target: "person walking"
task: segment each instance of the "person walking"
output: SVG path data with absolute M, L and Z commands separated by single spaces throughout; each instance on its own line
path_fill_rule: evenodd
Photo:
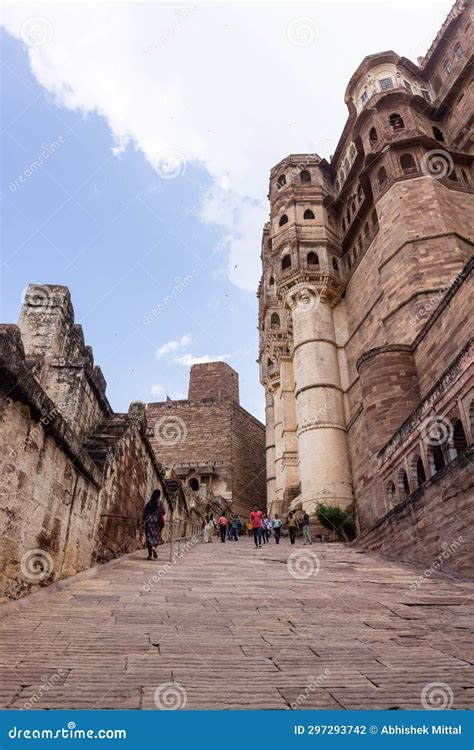
M 238 537 L 239 521 L 237 514 L 233 514 L 230 525 L 230 540 L 237 541 L 238 541 Z
M 212 537 L 214 530 L 214 523 L 210 516 L 205 515 L 204 536 L 204 543 L 212 543 Z
M 308 544 L 312 545 L 312 541 L 310 533 L 310 518 L 309 514 L 305 511 L 303 515 L 302 522 L 302 526 L 304 542 L 304 545 Z
M 223 514 L 219 517 L 218 521 L 218 525 L 220 537 L 222 543 L 225 543 L 226 539 L 227 532 L 227 528 L 229 523 L 227 517 Z
M 253 535 L 253 528 L 252 523 L 250 520 L 248 523 L 247 521 L 246 527 L 249 538 L 251 538 Z
M 143 520 L 146 540 L 146 544 L 148 555 L 147 559 L 157 558 L 157 552 L 156 548 L 161 542 L 161 531 L 165 524 L 164 516 L 165 512 L 164 504 L 161 499 L 161 490 L 155 489 L 152 493 L 150 499 L 145 507 Z
M 272 525 L 267 515 L 265 514 L 263 519 L 264 535 L 264 539 L 268 542 L 270 541 L 270 537 L 271 533 Z
M 281 531 L 282 522 L 278 515 L 279 514 L 275 514 L 272 523 L 273 530 L 276 544 L 279 544 L 280 541 Z
M 289 532 L 291 545 L 295 545 L 297 526 L 297 520 L 295 515 L 293 511 L 289 512 L 287 521 Z
M 259 510 L 257 505 L 255 503 L 253 511 L 250 514 L 250 521 L 252 525 L 252 530 L 255 546 L 257 548 L 262 548 L 262 537 L 263 515 L 262 511 Z

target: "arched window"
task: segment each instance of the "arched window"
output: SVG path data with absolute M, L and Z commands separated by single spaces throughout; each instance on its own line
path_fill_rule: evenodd
M 433 125 L 432 129 L 434 137 L 437 141 L 444 142 L 444 136 L 442 132 L 438 127 L 434 126 Z
M 398 113 L 394 113 L 390 115 L 389 121 L 390 125 L 394 131 L 398 131 L 404 129 L 404 122 L 402 117 Z
M 400 159 L 400 163 L 402 170 L 404 174 L 411 174 L 416 172 L 416 164 L 414 159 L 412 155 L 407 153 L 401 155 Z
M 379 170 L 378 173 L 377 177 L 379 186 L 381 187 L 386 183 L 387 179 L 387 173 L 385 167 L 382 166 Z
M 306 220 L 310 220 L 315 218 L 315 216 L 312 210 L 310 209 L 306 209 L 304 213 L 304 217 L 302 217 Z
M 356 206 L 355 199 L 352 199 L 351 204 L 351 210 L 353 216 L 356 212 Z
M 280 327 L 280 319 L 279 314 L 275 312 L 271 314 L 270 323 L 270 328 L 273 329 L 279 329 Z
M 430 471 L 430 475 L 433 476 L 445 466 L 446 464 L 444 456 L 442 449 L 439 445 L 435 445 L 429 447 L 428 454 L 428 458 Z
M 307 170 L 302 170 L 300 173 L 300 182 L 303 184 L 311 183 L 311 175 L 309 171 Z
M 422 459 L 419 455 L 415 455 L 412 459 L 411 464 L 411 473 L 412 479 L 416 487 L 418 487 L 426 481 L 426 475 Z
M 271 276 L 269 280 L 269 285 L 272 286 L 275 284 L 275 280 L 273 276 Z
M 407 475 L 405 469 L 400 469 L 398 476 L 398 486 L 399 496 L 401 500 L 405 500 L 410 494 L 410 489 Z
M 337 272 L 339 272 L 339 268 L 337 260 L 334 258 L 332 258 L 332 265 L 333 269 Z
M 193 491 L 198 491 L 199 489 L 199 481 L 196 477 L 192 477 L 188 482 L 188 484 L 189 488 Z
M 368 241 L 370 237 L 370 230 L 368 224 L 365 224 L 364 229 L 364 237 L 365 241 Z
M 372 214 L 371 221 L 372 219 L 372 225 L 374 229 L 377 229 L 378 227 L 378 220 L 376 212 L 374 211 Z
M 377 132 L 375 127 L 372 127 L 369 132 L 369 141 L 372 147 L 374 145 L 378 142 L 378 137 Z
M 357 198 L 360 203 L 362 201 L 364 196 L 363 191 L 361 186 L 359 184 L 357 192 Z
M 279 221 L 279 225 L 280 227 L 288 223 L 288 217 L 286 214 L 282 214 Z
M 291 256 L 288 254 L 283 257 L 281 264 L 282 270 L 285 270 L 291 268 Z
M 307 255 L 307 265 L 310 266 L 318 266 L 319 264 L 319 260 L 318 256 L 314 251 L 310 251 Z
M 453 428 L 453 443 L 457 456 L 461 453 L 466 449 L 468 445 L 466 437 L 462 423 L 460 419 L 455 421 Z
M 459 41 L 454 47 L 454 54 L 457 59 L 462 59 L 464 55 L 463 50 Z
M 272 240 L 270 239 L 268 239 L 267 243 L 267 247 L 268 249 L 272 249 Z
M 277 180 L 277 184 L 278 188 L 281 188 L 285 186 L 286 184 L 286 176 L 283 174 L 279 176 Z
M 387 490 L 386 488 L 387 496 L 387 500 L 393 505 L 395 502 L 396 498 L 395 485 L 393 481 L 389 481 L 387 484 Z
M 267 358 L 267 367 L 269 367 L 269 368 L 273 366 L 273 363 L 271 359 L 269 358 Z

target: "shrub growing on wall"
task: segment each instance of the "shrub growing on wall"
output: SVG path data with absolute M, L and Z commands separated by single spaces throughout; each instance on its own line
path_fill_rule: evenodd
M 356 535 L 356 529 L 353 517 L 351 513 L 337 506 L 326 505 L 323 503 L 317 503 L 315 510 L 315 515 L 323 526 L 331 531 L 331 532 L 340 536 L 346 541 L 352 540 Z

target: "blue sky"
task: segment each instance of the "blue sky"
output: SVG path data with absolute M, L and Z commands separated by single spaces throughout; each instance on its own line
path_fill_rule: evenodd
M 108 383 L 108 395 L 114 410 L 126 410 L 132 400 L 152 401 L 186 396 L 190 363 L 224 357 L 240 374 L 242 405 L 263 419 L 263 391 L 258 381 L 257 288 L 262 225 L 268 216 L 267 183 L 270 167 L 289 153 L 317 153 L 326 158 L 333 152 L 347 116 L 343 95 L 350 77 L 365 55 L 390 48 L 414 60 L 426 51 L 450 7 L 451 1 L 426 2 L 233 4 L 229 3 L 42 3 L 7 4 L 4 17 L 2 81 L 2 218 L 1 321 L 17 322 L 22 293 L 29 282 L 69 286 L 76 314 Z M 49 157 L 30 175 L 26 170 L 46 150 Z
M 200 222 L 196 214 L 210 180 L 204 170 L 188 164 L 185 173 L 175 179 L 162 179 L 138 151 L 128 147 L 120 157 L 113 156 L 111 132 L 102 118 L 95 115 L 86 117 L 58 108 L 30 73 L 26 49 L 19 42 L 4 34 L 3 107 L 2 177 L 3 211 L 2 321 L 17 322 L 22 292 L 28 282 L 64 284 L 70 288 L 77 321 L 83 325 L 87 342 L 93 346 L 96 363 L 101 365 L 108 383 L 108 396 L 115 410 L 125 410 L 132 399 L 162 400 L 165 395 L 152 396 L 151 387 L 161 385 L 168 394 L 186 397 L 189 366 L 173 360 L 188 353 L 197 356 L 223 357 L 240 373 L 242 405 L 262 417 L 257 365 L 256 292 L 237 288 L 226 276 L 223 257 L 216 249 L 220 232 Z M 18 178 L 41 153 L 44 144 L 60 143 L 32 175 L 19 184 Z M 190 342 L 157 359 L 156 351 L 169 341 L 183 342 L 183 336 Z M 173 301 L 163 302 L 170 294 Z

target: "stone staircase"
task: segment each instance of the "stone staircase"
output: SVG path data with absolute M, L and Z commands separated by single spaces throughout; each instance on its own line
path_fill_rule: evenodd
M 107 420 L 100 422 L 96 427 L 88 436 L 84 443 L 84 447 L 90 457 L 101 471 L 103 471 L 107 457 L 110 451 L 120 440 L 124 435 L 130 425 L 130 417 L 126 414 L 116 414 Z

